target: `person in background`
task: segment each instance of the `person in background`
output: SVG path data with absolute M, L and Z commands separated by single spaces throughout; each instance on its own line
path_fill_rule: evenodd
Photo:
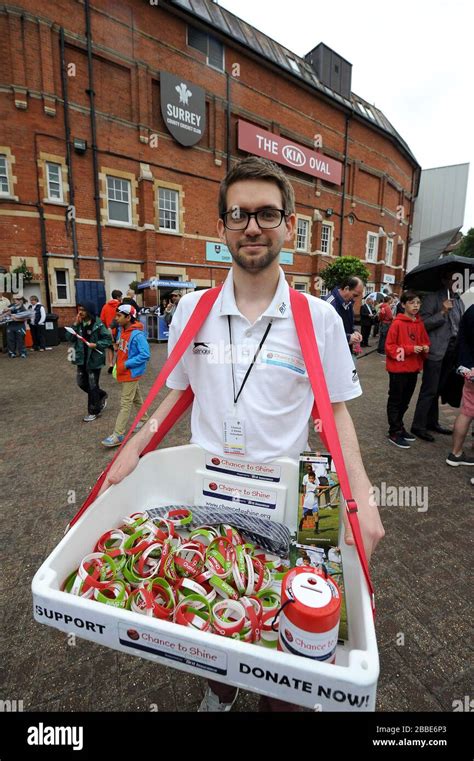
M 415 390 L 418 374 L 422 368 L 429 349 L 430 341 L 424 325 L 419 316 L 421 301 L 417 293 L 411 290 L 403 292 L 401 299 L 406 311 L 397 316 L 389 328 L 385 343 L 386 361 L 386 368 L 389 374 L 389 392 L 387 406 L 387 413 L 389 425 L 389 441 L 397 447 L 406 449 L 410 448 L 410 442 L 415 441 L 415 437 L 407 432 L 404 426 L 403 419 Z
M 460 323 L 464 310 L 464 304 L 453 288 L 457 275 L 453 272 L 443 276 L 441 280 L 441 287 L 438 291 L 426 294 L 423 300 L 420 314 L 430 338 L 430 349 L 424 367 L 422 382 L 411 428 L 412 434 L 428 442 L 435 442 L 435 437 L 429 432 L 433 431 L 440 434 L 452 435 L 451 429 L 439 424 L 439 395 L 455 363 L 457 337 Z
M 167 297 L 162 297 L 160 300 L 159 312 L 160 316 L 163 316 L 170 301 Z
M 353 276 L 348 276 L 326 296 L 322 298 L 333 307 L 342 319 L 347 340 L 352 353 L 354 344 L 359 344 L 362 340 L 362 334 L 354 330 L 354 315 L 353 306 L 356 300 L 361 297 L 364 289 L 364 283 L 360 278 Z
M 137 314 L 138 314 L 139 310 L 139 308 L 138 304 L 136 300 L 136 294 L 134 290 L 130 288 L 126 291 L 126 296 L 122 299 L 122 303 L 127 304 L 129 304 L 133 306 Z
M 76 378 L 77 384 L 88 396 L 88 415 L 83 418 L 83 422 L 93 422 L 107 406 L 107 393 L 100 388 L 99 383 L 101 370 L 105 363 L 105 350 L 111 346 L 112 340 L 110 332 L 96 315 L 93 302 L 84 300 L 78 307 L 76 320 L 72 327 L 87 343 L 70 333 L 66 333 L 68 339 L 74 347 L 72 362 L 77 368 L 77 374 Z
M 12 320 L 7 323 L 7 340 L 8 354 L 10 358 L 14 358 L 18 355 L 22 358 L 27 358 L 27 354 L 24 343 L 26 331 L 26 322 L 29 317 L 29 312 L 25 306 L 25 299 L 18 295 L 13 295 L 13 304 L 3 313 L 11 316 Z
M 378 313 L 378 318 L 380 325 L 380 333 L 377 351 L 378 354 L 385 355 L 385 343 L 388 332 L 393 319 L 393 315 L 391 307 L 391 296 L 385 296 Z
M 178 291 L 172 291 L 171 298 L 169 303 L 165 309 L 164 315 L 166 324 L 169 326 L 171 323 L 174 315 L 179 303 L 180 299 L 180 295 Z
M 33 343 L 33 351 L 45 351 L 46 343 L 46 331 L 45 327 L 46 317 L 46 308 L 40 303 L 39 298 L 35 295 L 30 296 L 30 310 L 33 313 L 30 319 L 30 327 Z
M 466 455 L 463 450 L 464 443 L 474 418 L 474 305 L 471 305 L 464 314 L 460 322 L 458 338 L 458 373 L 464 376 L 464 383 L 462 399 L 460 409 L 454 424 L 453 433 L 452 449 L 445 462 L 450 466 L 469 465 L 474 465 L 474 457 Z
M 360 311 L 361 329 L 362 338 L 361 347 L 370 347 L 369 340 L 371 329 L 376 319 L 376 314 L 374 306 L 374 300 L 369 294 L 365 299 Z
M 120 410 L 116 420 L 113 433 L 101 441 L 102 445 L 109 448 L 119 446 L 123 440 L 132 407 L 138 412 L 143 403 L 138 381 L 143 375 L 150 357 L 150 351 L 148 343 L 143 333 L 143 326 L 136 318 L 136 310 L 132 305 L 123 303 L 118 307 L 116 318 L 119 326 L 117 339 L 118 347 L 117 353 L 116 374 L 117 381 L 121 384 L 121 393 Z M 148 418 L 146 413 L 136 427 L 137 431 L 142 427 Z
M 10 301 L 5 295 L 3 292 L 0 292 L 0 315 L 10 307 Z
M 102 308 L 100 315 L 100 319 L 102 322 L 110 332 L 112 339 L 115 339 L 118 325 L 115 322 L 117 308 L 122 302 L 122 291 L 116 289 L 111 292 L 111 298 Z M 112 342 L 110 346 L 107 349 L 107 355 L 108 373 L 112 375 L 114 363 L 114 346 Z

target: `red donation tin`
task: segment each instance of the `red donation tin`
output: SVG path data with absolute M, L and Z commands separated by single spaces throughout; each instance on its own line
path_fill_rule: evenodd
M 337 584 L 330 576 L 326 577 L 308 565 L 289 570 L 282 580 L 282 608 L 279 621 L 279 649 L 290 653 L 307 657 L 323 662 L 333 663 L 335 658 L 340 616 L 341 596 Z

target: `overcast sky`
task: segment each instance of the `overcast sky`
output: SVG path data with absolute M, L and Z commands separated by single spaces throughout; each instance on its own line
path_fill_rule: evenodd
M 302 57 L 322 41 L 352 63 L 352 91 L 381 109 L 407 143 L 423 169 L 462 163 L 471 163 L 463 232 L 474 226 L 474 3 L 470 0 L 350 0 L 332 0 L 328 3 L 305 0 L 218 0 L 221 5 Z

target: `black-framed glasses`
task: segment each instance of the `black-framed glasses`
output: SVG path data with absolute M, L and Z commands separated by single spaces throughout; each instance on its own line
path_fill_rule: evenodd
M 247 228 L 251 218 L 255 219 L 256 223 L 260 229 L 270 229 L 278 227 L 286 215 L 285 210 L 268 207 L 261 209 L 255 212 L 249 212 L 236 208 L 224 213 L 222 217 L 226 229 L 243 231 Z

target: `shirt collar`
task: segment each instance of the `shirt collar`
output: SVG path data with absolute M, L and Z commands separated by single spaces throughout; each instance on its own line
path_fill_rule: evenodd
M 339 292 L 339 288 L 337 286 L 333 289 L 332 293 L 334 296 L 336 300 L 343 308 L 347 310 L 348 309 L 352 306 L 354 302 L 351 299 L 348 303 L 342 298 Z
M 280 266 L 279 271 L 279 281 L 272 302 L 260 317 L 283 318 L 288 318 L 290 314 L 290 308 L 289 287 L 284 275 L 283 271 Z M 235 302 L 233 270 L 231 269 L 224 283 L 220 298 L 220 315 L 223 316 L 231 315 L 242 316 Z

